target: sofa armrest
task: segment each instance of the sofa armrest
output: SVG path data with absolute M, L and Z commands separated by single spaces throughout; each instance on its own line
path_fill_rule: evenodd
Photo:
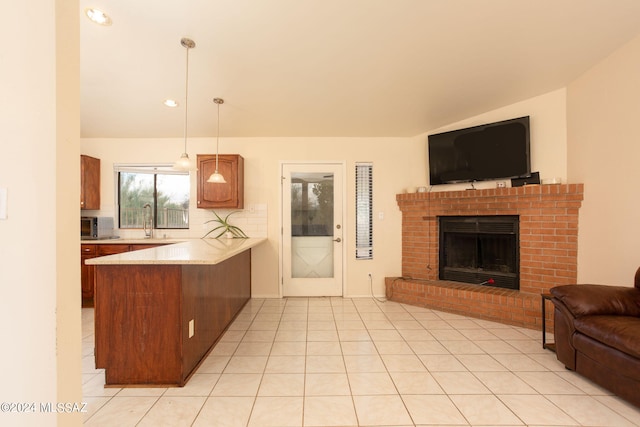
M 556 287 L 550 289 L 550 293 L 558 300 L 562 302 L 575 319 L 587 315 L 620 315 L 640 317 L 640 289 L 620 286 L 592 285 L 565 285 Z
M 575 332 L 574 318 L 563 303 L 553 297 L 552 301 L 555 307 L 554 312 L 554 339 L 556 346 L 556 356 L 558 360 L 564 364 L 567 369 L 576 370 L 576 350 L 573 345 L 573 336 Z

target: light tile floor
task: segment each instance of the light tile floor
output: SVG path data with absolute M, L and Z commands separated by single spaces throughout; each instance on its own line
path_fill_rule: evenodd
M 93 309 L 83 309 L 83 392 L 90 411 L 85 414 L 85 425 L 94 426 L 451 426 L 640 426 L 640 410 L 563 367 L 552 352 L 542 349 L 540 332 L 376 299 L 310 298 L 251 299 L 184 388 L 104 388 L 104 372 L 95 368 L 93 356 L 94 340 Z

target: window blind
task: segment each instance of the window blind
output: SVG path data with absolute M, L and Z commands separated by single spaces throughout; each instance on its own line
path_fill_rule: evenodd
M 160 173 L 166 175 L 189 175 L 189 171 L 180 171 L 173 169 L 173 164 L 166 164 L 162 163 L 156 164 L 119 164 L 115 163 L 114 166 L 114 171 L 116 175 L 120 172 L 133 173 Z
M 372 178 L 373 167 L 373 163 L 357 162 L 355 166 L 356 196 L 356 259 L 373 259 L 373 229 L 372 224 L 373 212 L 372 200 L 373 188 L 373 176 Z

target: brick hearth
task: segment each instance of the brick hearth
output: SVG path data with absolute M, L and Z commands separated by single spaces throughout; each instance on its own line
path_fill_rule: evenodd
M 400 194 L 396 198 L 403 215 L 402 232 L 402 278 L 386 278 L 386 292 L 390 300 L 541 330 L 541 293 L 546 293 L 551 287 L 577 282 L 578 213 L 583 197 L 583 184 L 562 185 L 532 185 L 523 187 L 460 191 Z M 520 291 L 438 280 L 438 216 L 481 216 L 485 215 L 518 215 L 520 219 Z M 548 318 L 548 331 L 552 325 Z

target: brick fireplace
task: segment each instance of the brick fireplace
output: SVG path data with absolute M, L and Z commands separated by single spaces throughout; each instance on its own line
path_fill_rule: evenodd
M 523 187 L 441 192 L 399 194 L 396 198 L 402 214 L 402 278 L 386 278 L 386 293 L 391 300 L 534 329 L 541 329 L 541 294 L 558 285 L 576 283 L 577 277 L 578 212 L 583 198 L 583 184 L 568 184 L 564 185 L 532 185 Z M 440 216 L 496 216 L 501 215 L 519 216 L 520 250 L 519 262 L 520 290 L 515 290 L 440 280 L 438 276 L 439 238 L 438 221 Z M 552 324 L 547 318 L 548 330 Z M 547 316 L 553 311 L 547 309 Z

